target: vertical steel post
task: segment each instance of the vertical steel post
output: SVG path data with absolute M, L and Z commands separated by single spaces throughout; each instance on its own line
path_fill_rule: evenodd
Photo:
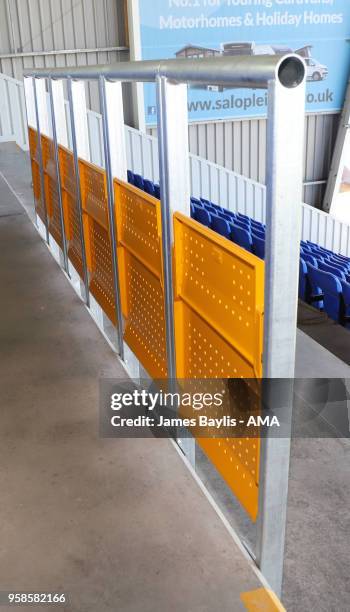
M 286 386 L 285 402 L 287 418 L 291 424 L 297 323 L 299 261 L 301 229 L 302 172 L 305 101 L 305 81 L 293 88 L 287 88 L 277 80 L 269 83 L 269 101 L 267 145 L 267 225 L 265 271 L 265 310 L 263 376 L 268 379 L 290 379 Z M 290 437 L 281 439 L 271 436 L 261 440 L 257 558 L 259 567 L 276 594 L 280 597 L 282 585 L 290 452 Z
M 88 307 L 90 303 L 89 294 L 89 276 L 87 264 L 85 241 L 83 225 L 82 203 L 80 183 L 80 177 L 78 153 L 77 146 L 77 142 L 75 122 L 75 111 L 73 101 L 72 86 L 72 82 L 71 78 L 67 78 L 67 87 L 69 107 L 70 115 L 72 144 L 74 163 L 76 190 L 76 198 L 78 210 L 79 226 L 79 230 L 81 245 L 84 281 L 85 293 L 85 301 Z
M 62 197 L 61 178 L 60 174 L 59 151 L 58 146 L 56 122 L 55 105 L 53 95 L 52 78 L 48 77 L 48 87 L 50 104 L 51 118 L 52 134 L 54 146 L 55 166 L 57 181 L 57 187 L 60 216 L 60 225 L 62 237 L 62 241 L 64 265 L 64 269 L 69 276 L 68 252 L 65 228 Z
M 188 129 L 187 84 L 176 84 L 163 77 L 157 77 L 158 138 L 161 202 L 163 268 L 165 303 L 166 341 L 168 377 L 172 386 L 176 390 L 176 353 L 175 340 L 174 307 L 172 257 L 173 249 L 173 215 L 177 210 L 190 217 L 190 179 Z M 177 431 L 177 442 L 193 466 L 195 465 L 195 439 L 184 434 L 181 427 Z
M 187 85 L 170 83 L 165 77 L 157 77 L 158 136 L 161 203 L 163 268 L 164 284 L 166 338 L 168 378 L 175 380 L 176 373 L 173 285 L 172 254 L 173 239 L 172 214 L 178 210 L 189 215 L 190 211 L 190 187 L 189 164 L 188 131 Z
M 37 131 L 37 149 L 38 159 L 40 170 L 40 175 L 41 197 L 43 205 L 45 217 L 45 221 L 46 241 L 48 245 L 50 243 L 49 236 L 49 223 L 46 204 L 45 191 L 45 185 L 44 174 L 43 161 L 41 141 L 41 132 L 39 111 L 37 89 L 37 79 L 34 77 L 33 84 L 34 100 L 35 108 Z
M 108 211 L 110 237 L 112 254 L 112 263 L 114 290 L 115 308 L 117 324 L 118 351 L 121 359 L 124 360 L 123 325 L 123 319 L 121 303 L 121 297 L 117 251 L 117 240 L 116 223 L 114 207 L 114 193 L 110 143 L 108 113 L 107 108 L 106 81 L 102 75 L 99 80 L 99 90 L 101 107 L 105 163 L 107 182 L 107 189 Z

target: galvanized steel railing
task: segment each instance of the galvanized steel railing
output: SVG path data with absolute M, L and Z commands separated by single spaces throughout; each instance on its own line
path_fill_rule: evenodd
M 290 378 L 294 377 L 300 232 L 301 226 L 302 164 L 304 127 L 305 65 L 300 57 L 292 54 L 283 57 L 269 56 L 210 58 L 195 61 L 183 60 L 129 62 L 105 66 L 27 70 L 25 76 L 25 88 L 29 123 L 36 128 L 39 144 L 41 131 L 47 132 L 45 80 L 49 83 L 50 107 L 57 173 L 59 178 L 58 143 L 65 144 L 61 138 L 64 107 L 62 80 L 67 80 L 81 241 L 83 248 L 83 261 L 86 303 L 89 301 L 88 271 L 85 251 L 79 175 L 79 157 L 89 157 L 86 114 L 80 112 L 84 104 L 83 80 L 98 80 L 102 107 L 104 153 L 107 179 L 108 212 L 112 258 L 119 356 L 124 360 L 123 320 L 120 296 L 120 281 L 116 248 L 116 230 L 114 210 L 113 177 L 125 181 L 127 166 L 121 82 L 156 82 L 157 89 L 159 174 L 161 191 L 162 251 L 165 309 L 167 371 L 170 379 L 176 378 L 172 257 L 173 236 L 172 217 L 176 211 L 189 215 L 190 179 L 188 143 L 187 87 L 189 83 L 213 84 L 225 87 L 256 88 L 267 89 L 269 94 L 268 119 L 266 208 L 267 231 L 265 269 L 265 309 L 263 375 L 268 378 Z M 261 443 L 257 563 L 275 591 L 280 593 L 282 577 L 290 440 L 265 439 Z M 45 188 L 41 149 L 39 155 L 42 194 Z M 65 267 L 67 267 L 67 245 L 63 245 Z M 48 222 L 46 218 L 46 237 L 49 242 Z M 60 200 L 61 219 L 63 224 L 63 208 Z

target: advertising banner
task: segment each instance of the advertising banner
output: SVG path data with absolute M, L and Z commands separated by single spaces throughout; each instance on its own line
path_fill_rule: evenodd
M 350 61 L 350 0 L 139 0 L 141 31 L 142 59 L 181 58 L 273 54 L 281 55 L 293 51 L 305 59 L 307 66 L 307 112 L 339 111 L 343 104 L 345 88 L 349 73 Z M 189 90 L 189 118 L 194 121 L 265 116 L 267 107 L 267 96 L 266 91 L 192 86 Z M 145 85 L 146 120 L 148 124 L 156 123 L 155 86 Z

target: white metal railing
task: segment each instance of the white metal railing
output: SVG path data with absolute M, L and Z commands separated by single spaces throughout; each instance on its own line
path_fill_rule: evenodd
M 210 199 L 233 211 L 241 212 L 259 221 L 266 222 L 266 186 L 198 156 L 190 154 L 190 166 L 191 192 L 193 196 Z M 23 83 L 0 73 L 0 142 L 14 141 L 24 150 L 28 149 Z M 303 202 L 302 207 L 302 240 L 311 240 L 322 246 L 350 257 L 350 226 Z M 158 142 L 156 138 L 126 125 L 126 142 L 128 166 L 131 170 L 155 182 L 159 182 Z M 94 111 L 87 110 L 91 162 L 104 167 L 102 116 Z M 71 148 L 71 140 L 68 101 L 65 101 L 66 117 L 69 145 Z
M 23 83 L 6 75 L 0 74 L 0 142 L 7 142 L 11 141 L 15 142 L 24 150 L 28 149 L 27 125 L 25 107 L 25 100 Z

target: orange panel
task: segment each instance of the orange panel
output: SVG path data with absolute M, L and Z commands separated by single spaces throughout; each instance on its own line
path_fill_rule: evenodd
M 30 155 L 31 159 L 37 159 L 37 146 L 38 140 L 37 131 L 30 127 L 28 127 L 28 133 L 29 145 Z
M 177 212 L 174 216 L 175 314 L 177 372 L 178 378 L 211 378 L 225 379 L 234 378 L 257 379 L 257 386 L 262 375 L 264 264 L 261 260 L 210 230 Z M 259 439 L 197 438 L 199 444 L 245 508 L 253 520 L 257 518 L 258 504 L 258 472 L 260 447 Z
M 88 264 L 91 275 L 90 290 L 93 295 L 107 316 L 115 325 L 117 324 L 115 307 L 113 274 L 112 263 L 112 254 L 110 242 L 109 233 L 106 229 L 92 218 L 88 217 L 84 222 L 84 227 L 88 229 L 85 233 L 87 250 L 89 250 Z
M 76 188 L 75 169 L 74 164 L 73 153 L 69 150 L 60 145 L 59 148 L 59 162 L 60 166 L 61 186 L 68 193 L 75 198 L 76 196 Z
M 43 200 L 41 192 L 41 188 L 40 167 L 38 161 L 38 138 L 37 131 L 30 127 L 28 129 L 29 145 L 31 164 L 32 174 L 33 188 L 35 207 L 36 212 L 44 224 L 46 223 L 45 207 L 45 203 Z
M 125 318 L 125 340 L 150 375 L 157 380 L 167 376 L 163 280 L 161 250 L 161 217 L 159 200 L 122 181 L 114 180 L 118 249 L 123 314 Z
M 155 379 L 161 379 L 167 376 L 165 331 L 164 308 L 164 298 L 160 280 L 153 274 L 135 257 L 126 250 L 123 258 L 121 260 L 124 265 L 123 269 L 124 281 L 123 285 L 126 290 L 125 300 L 126 308 L 125 313 L 126 319 L 124 339 L 151 377 Z
M 86 249 L 88 265 L 91 276 L 90 291 L 108 317 L 116 326 L 117 325 L 114 294 L 114 285 L 112 261 L 112 252 L 109 231 L 106 174 L 104 170 L 83 160 L 79 160 L 79 166 L 84 224 Z
M 107 191 L 106 179 L 106 175 L 105 171 L 98 167 L 83 160 L 79 160 L 79 166 L 83 211 L 86 213 L 107 230 L 109 229 L 108 216 Z
M 66 236 L 68 243 L 68 257 L 81 278 L 84 279 L 83 265 L 78 206 L 76 196 L 75 172 L 73 155 L 71 151 L 59 145 L 59 157 L 61 184 L 64 215 Z

